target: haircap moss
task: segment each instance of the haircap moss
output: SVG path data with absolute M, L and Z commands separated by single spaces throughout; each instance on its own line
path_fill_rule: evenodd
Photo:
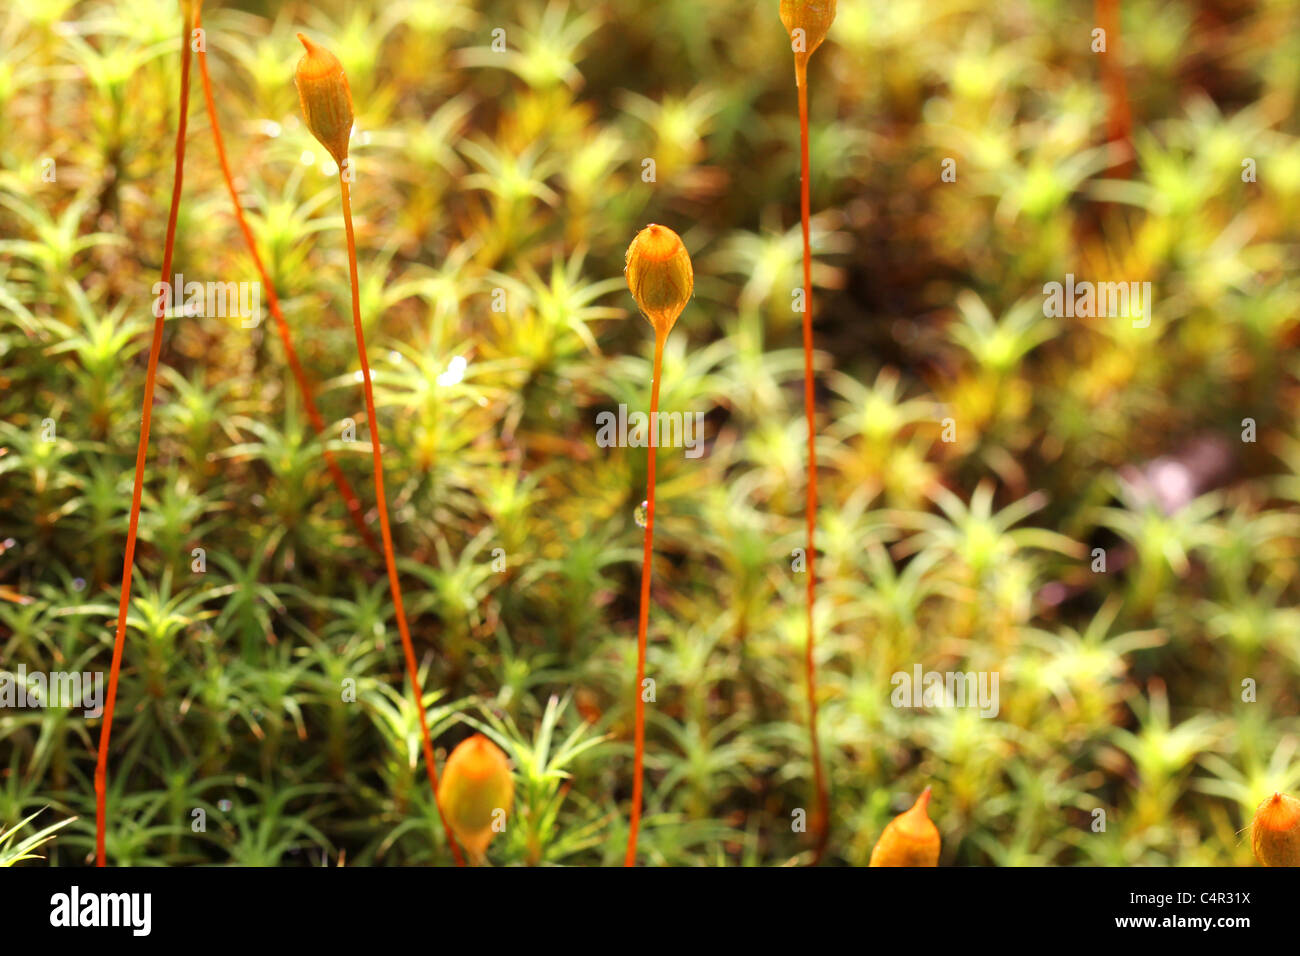
M 297 36 L 307 50 L 296 66 L 295 81 L 306 123 L 312 133 L 330 153 L 341 166 L 348 154 L 348 142 L 354 118 L 352 98 L 346 74 L 341 63 L 334 54 L 298 33 Z
M 625 273 L 629 287 L 639 307 L 659 335 L 667 335 L 684 309 L 693 292 L 693 268 L 689 254 L 678 234 L 668 227 L 651 223 L 637 234 L 627 250 Z

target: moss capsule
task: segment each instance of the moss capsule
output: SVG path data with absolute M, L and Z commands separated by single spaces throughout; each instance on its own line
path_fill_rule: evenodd
M 336 56 L 299 33 L 298 38 L 307 50 L 300 59 L 295 70 L 295 83 L 299 93 L 301 106 L 308 128 L 341 166 L 347 157 L 350 132 L 354 121 L 353 103 L 347 78 L 341 63 Z
M 474 859 L 481 861 L 489 844 L 511 807 L 513 799 L 513 778 L 505 753 L 484 735 L 476 734 L 459 744 L 448 758 L 438 790 L 439 802 L 452 830 Z
M 657 335 L 666 336 L 684 309 L 693 292 L 693 269 L 689 254 L 677 233 L 667 227 L 651 224 L 638 233 L 627 250 L 625 273 L 629 287 L 641 310 L 654 327 Z
M 796 59 L 804 64 L 826 37 L 836 14 L 836 0 L 780 0 L 780 18 L 791 38 Z
M 1285 794 L 1275 793 L 1259 806 L 1252 822 L 1252 847 L 1256 857 L 1262 865 L 1270 867 L 1287 867 L 1300 865 L 1300 800 Z
M 885 828 L 872 852 L 869 865 L 873 867 L 937 867 L 940 849 L 940 833 L 928 816 L 927 810 L 932 790 L 928 786 L 911 808 L 893 819 Z

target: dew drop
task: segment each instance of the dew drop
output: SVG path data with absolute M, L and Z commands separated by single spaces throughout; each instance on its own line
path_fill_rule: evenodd
M 86 583 L 84 578 L 77 577 L 73 580 L 72 585 L 73 590 L 77 592 L 84 590 Z
M 462 356 L 457 355 L 451 359 L 446 370 L 437 376 L 437 383 L 441 386 L 452 386 L 460 383 L 464 378 L 467 367 L 467 360 Z
M 648 501 L 644 500 L 636 508 L 634 514 L 634 518 L 637 525 L 643 528 L 647 526 L 648 512 Z
M 218 802 L 218 808 L 223 812 L 230 812 L 233 805 L 231 800 L 223 799 Z

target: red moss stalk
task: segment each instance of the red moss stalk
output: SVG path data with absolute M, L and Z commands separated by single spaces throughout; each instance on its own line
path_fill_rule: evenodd
M 1108 100 L 1107 142 L 1121 145 L 1126 151 L 1124 160 L 1117 166 L 1116 173 L 1127 177 L 1133 163 L 1127 152 L 1131 138 L 1131 114 L 1121 56 L 1121 33 L 1120 0 L 1096 0 L 1096 16 L 1098 24 L 1105 32 L 1106 42 L 1106 51 L 1102 56 L 1101 64 L 1102 80 Z
M 106 791 L 107 763 L 130 597 L 134 557 L 150 431 L 158 361 L 160 356 L 166 311 L 161 308 L 155 319 L 146 375 L 127 539 L 124 551 L 123 570 L 112 658 L 103 718 L 101 725 L 94 782 L 96 797 L 96 866 L 106 867 Z M 178 127 L 175 141 L 173 187 L 168 219 L 161 272 L 162 282 L 171 283 L 174 244 L 182 187 L 190 85 L 190 38 L 194 12 L 187 4 L 184 8 L 181 40 L 182 56 Z
M 640 231 L 629 247 L 625 272 L 630 289 L 640 308 L 655 329 L 655 338 L 650 409 L 650 431 L 647 458 L 647 493 L 638 628 L 634 740 L 633 796 L 629 817 L 629 834 L 624 866 L 635 865 L 642 805 L 644 756 L 645 704 L 643 693 L 646 667 L 646 650 L 653 553 L 657 446 L 657 417 L 659 404 L 663 354 L 667 336 L 693 292 L 693 268 L 684 244 L 673 230 L 653 224 Z
M 346 232 L 350 272 L 352 315 L 358 353 L 362 371 L 369 432 L 371 436 L 373 472 L 376 498 L 380 520 L 384 557 L 407 668 L 415 699 L 422 737 L 422 748 L 428 777 L 437 810 L 456 864 L 464 866 L 464 860 L 441 807 L 436 766 L 414 651 L 404 608 L 401 588 L 396 566 L 385 492 L 381 447 L 372 384 L 360 314 L 357 260 L 348 182 L 341 167 L 339 176 Z
M 436 809 L 456 864 L 463 867 L 464 860 L 441 804 L 436 767 L 415 655 L 407 621 L 395 559 L 384 484 L 382 452 L 369 365 L 361 320 L 356 246 L 350 199 L 348 141 L 354 114 L 349 86 L 340 61 L 332 53 L 313 43 L 300 33 L 298 37 L 307 51 L 297 65 L 295 79 L 308 128 L 332 155 L 338 165 L 342 207 L 344 218 L 350 278 L 352 316 L 358 354 L 363 376 L 363 386 L 372 451 L 372 467 L 385 563 L 407 670 L 415 699 L 426 769 Z
M 815 535 L 818 504 L 815 385 L 813 352 L 810 220 L 810 162 L 807 87 L 807 65 L 812 53 L 823 42 L 836 14 L 836 0 L 782 0 L 780 10 L 782 22 L 790 34 L 794 55 L 800 129 L 802 262 L 804 295 L 802 319 L 804 362 L 804 399 L 807 434 L 808 475 L 806 503 L 806 617 L 807 637 L 805 649 L 806 696 L 809 714 L 810 755 L 813 768 L 816 809 L 812 819 L 815 839 L 813 864 L 818 863 L 824 854 L 829 836 L 829 794 L 822 764 L 817 724 L 818 718 L 815 666 Z
M 652 570 L 657 448 L 655 429 L 651 428 L 647 464 L 646 520 L 643 550 L 637 644 L 637 663 L 635 689 L 634 766 L 632 803 L 629 819 L 629 834 L 624 866 L 635 866 L 642 802 L 644 751 L 645 703 L 642 689 L 645 678 L 648 619 Z M 653 366 L 653 379 L 650 408 L 650 422 L 657 421 L 662 370 L 662 358 L 666 336 L 656 333 Z
M 816 447 L 816 410 L 811 303 L 812 298 L 810 230 L 810 169 L 806 71 L 802 71 L 798 88 L 801 142 L 801 220 L 803 252 L 804 311 L 802 315 L 802 328 L 804 359 L 804 396 L 807 436 L 808 478 L 806 509 L 807 548 L 806 615 L 807 637 L 805 649 L 806 692 L 809 715 L 809 728 L 817 811 L 813 821 L 816 838 L 814 862 L 819 861 L 824 853 L 829 834 L 829 797 L 822 764 L 817 724 L 818 708 L 816 696 L 814 611 L 816 579 L 815 562 L 816 556 L 815 535 L 818 506 L 818 477 Z
M 325 437 L 325 424 L 315 402 L 305 373 L 291 339 L 290 329 L 281 309 L 274 284 L 258 252 L 255 238 L 250 227 L 233 181 L 216 108 L 204 49 L 200 49 L 197 54 L 205 102 L 211 126 L 216 151 L 224 180 L 230 196 L 238 225 L 267 295 L 268 307 L 274 319 L 278 334 L 313 428 L 320 437 Z M 334 484 L 343 500 L 354 525 L 368 547 L 376 554 L 380 554 L 380 546 L 365 523 L 359 499 L 330 450 L 323 447 L 323 454 Z M 201 27 L 201 17 L 196 13 L 195 28 Z

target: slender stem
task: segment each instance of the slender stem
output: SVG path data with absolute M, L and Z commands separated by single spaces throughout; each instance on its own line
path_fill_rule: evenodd
M 641 815 L 644 754 L 645 704 L 642 689 L 645 677 L 647 634 L 653 549 L 657 444 L 657 423 L 663 356 L 666 334 L 656 329 L 651 392 L 649 445 L 647 463 L 647 499 L 638 629 L 634 746 L 633 794 L 630 814 L 628 843 L 625 858 L 625 866 L 635 866 L 637 842 Z
M 373 474 L 386 567 L 407 668 L 413 691 L 421 730 L 423 755 L 435 805 L 456 864 L 463 867 L 464 860 L 442 810 L 438 795 L 438 779 L 414 650 L 407 622 L 395 560 L 385 494 L 381 446 L 369 366 L 361 321 L 356 247 L 350 200 L 350 190 L 344 169 L 340 168 L 339 176 L 350 272 L 352 317 L 362 374 L 369 430 L 371 438 Z
M 106 783 L 108 754 L 130 597 L 133 566 L 151 422 L 157 367 L 160 355 L 166 311 L 164 306 L 155 317 L 142 403 L 140 435 L 137 449 L 132 500 L 124 559 L 117 620 L 107 693 L 100 733 L 94 783 L 96 798 L 96 866 L 106 867 Z M 175 236 L 182 186 L 190 84 L 190 46 L 191 20 L 188 8 L 183 17 L 181 82 L 178 124 L 174 152 L 174 177 L 161 271 L 162 282 L 170 284 Z
M 802 319 L 804 362 L 804 393 L 807 433 L 808 476 L 806 511 L 807 537 L 806 560 L 806 598 L 807 638 L 805 652 L 806 690 L 809 714 L 809 728 L 817 807 L 814 821 L 816 844 L 813 862 L 818 862 L 824 853 L 829 833 L 829 798 L 822 766 L 818 733 L 814 646 L 815 639 L 814 616 L 815 584 L 815 533 L 818 498 L 813 350 L 810 221 L 810 166 L 806 62 L 797 62 L 796 69 L 801 145 L 801 219 L 803 254 L 804 309 Z
M 1108 142 L 1127 145 L 1131 136 L 1131 115 L 1121 57 L 1121 29 L 1119 0 L 1097 0 L 1095 9 L 1098 25 L 1105 31 L 1106 49 L 1101 62 L 1102 79 L 1108 96 Z M 1126 157 L 1116 171 L 1126 176 L 1131 166 L 1131 159 Z
M 317 434 L 325 437 L 325 424 L 313 398 L 305 373 L 291 339 L 290 329 L 282 312 L 274 284 L 257 250 L 256 240 L 248 223 L 231 174 L 213 95 L 205 51 L 201 50 L 197 54 L 205 102 L 218 158 L 239 227 L 267 295 L 268 306 L 272 315 L 290 367 L 299 389 L 309 418 Z M 335 486 L 342 497 L 354 525 L 368 547 L 376 554 L 380 554 L 380 546 L 365 523 L 359 499 L 330 450 L 323 447 L 323 454 Z M 195 27 L 201 26 L 201 19 L 196 15 Z

